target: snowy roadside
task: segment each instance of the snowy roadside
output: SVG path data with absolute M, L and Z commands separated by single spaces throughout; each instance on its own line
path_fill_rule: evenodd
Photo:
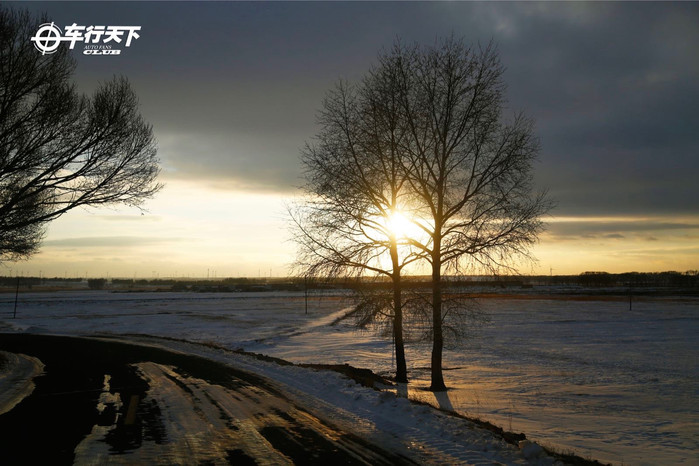
M 283 365 L 258 359 L 251 356 L 199 344 L 147 336 L 133 335 L 126 340 L 204 357 L 267 378 L 270 384 L 276 387 L 312 413 L 381 446 L 399 452 L 406 452 L 409 457 L 422 464 L 525 464 L 548 465 L 560 463 L 537 445 L 526 441 L 519 447 L 507 443 L 490 432 L 469 421 L 408 400 L 389 392 L 384 392 L 365 387 L 337 373 L 289 365 Z

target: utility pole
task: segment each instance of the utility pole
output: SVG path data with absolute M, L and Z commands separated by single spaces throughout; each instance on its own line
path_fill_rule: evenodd
M 553 269 L 551 265 L 550 267 L 550 276 L 549 285 L 553 285 Z
M 14 307 L 13 318 L 14 319 L 16 318 L 17 306 L 18 301 L 18 297 L 20 282 L 20 278 L 18 275 L 17 279 L 16 290 Z

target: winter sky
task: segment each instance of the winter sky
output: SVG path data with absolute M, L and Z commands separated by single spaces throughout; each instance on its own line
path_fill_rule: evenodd
M 147 213 L 127 209 L 75 211 L 50 224 L 41 252 L 29 261 L 4 265 L 4 273 L 51 276 L 232 276 L 285 275 L 295 247 L 288 241 L 284 203 L 292 199 L 302 182 L 299 149 L 316 134 L 315 116 L 325 92 L 339 79 L 360 80 L 383 48 L 389 48 L 397 37 L 406 42 L 434 43 L 436 37 L 453 34 L 472 44 L 495 42 L 499 48 L 511 113 L 521 110 L 533 118 L 543 147 L 535 169 L 537 187 L 546 188 L 558 203 L 535 251 L 539 264 L 522 266 L 521 273 L 572 274 L 593 270 L 615 272 L 699 269 L 699 7 L 699 3 L 632 3 L 306 2 L 72 2 L 9 2 L 14 6 L 45 13 L 56 25 L 141 25 L 140 37 L 118 56 L 84 56 L 80 45 L 73 51 L 78 63 L 76 82 L 86 93 L 114 75 L 126 75 L 140 99 L 142 113 L 155 129 L 166 188 L 145 205 Z

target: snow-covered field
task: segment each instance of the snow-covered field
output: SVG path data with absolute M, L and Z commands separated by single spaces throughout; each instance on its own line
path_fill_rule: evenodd
M 446 381 L 453 390 L 438 396 L 420 389 L 429 385 L 429 349 L 410 345 L 407 354 L 412 384 L 399 388 L 411 397 L 472 416 L 483 418 L 549 446 L 606 461 L 629 464 L 699 464 L 699 299 L 636 299 L 630 312 L 626 301 L 604 300 L 486 299 L 481 304 L 492 320 L 468 345 L 445 353 Z M 328 325 L 344 313 L 347 303 L 338 297 L 314 296 L 309 301 L 307 315 L 301 293 L 119 293 L 83 292 L 21 293 L 16 316 L 13 320 L 14 295 L 0 295 L 0 330 L 79 334 L 104 333 L 140 333 L 202 341 L 280 357 L 294 362 L 345 363 L 387 374 L 392 370 L 392 345 L 370 332 L 358 332 L 345 325 Z

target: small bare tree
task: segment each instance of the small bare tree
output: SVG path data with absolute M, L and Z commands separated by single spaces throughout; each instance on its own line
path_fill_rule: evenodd
M 156 145 L 151 126 L 138 113 L 138 101 L 126 78 L 117 78 L 101 86 L 91 98 L 80 95 L 69 80 L 76 66 L 65 46 L 52 54 L 43 55 L 36 50 L 29 39 L 44 20 L 35 20 L 29 13 L 0 8 L 0 260 L 26 258 L 38 249 L 46 224 L 77 207 L 116 205 L 138 206 L 161 188 L 156 179 L 159 172 Z

